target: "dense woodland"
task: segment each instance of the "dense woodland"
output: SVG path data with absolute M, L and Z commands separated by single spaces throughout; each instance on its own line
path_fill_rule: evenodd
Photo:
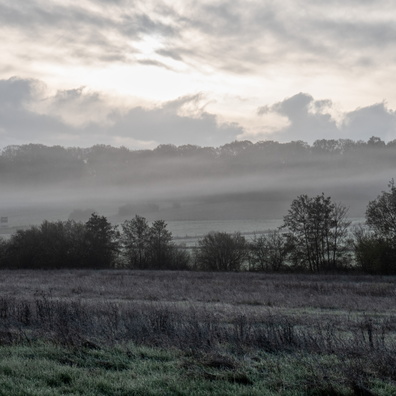
M 262 141 L 254 144 L 249 141 L 236 141 L 217 148 L 186 145 L 177 147 L 173 145 L 161 145 L 152 150 L 130 150 L 124 147 L 117 148 L 103 145 L 97 145 L 90 148 L 66 148 L 59 146 L 48 147 L 43 145 L 33 144 L 5 147 L 0 154 L 0 181 L 2 185 L 9 184 L 26 185 L 39 183 L 46 184 L 72 181 L 87 185 L 103 184 L 124 185 L 130 183 L 145 183 L 148 177 L 150 181 L 169 179 L 176 180 L 180 179 L 220 177 L 262 174 L 267 173 L 273 176 L 292 175 L 296 173 L 304 173 L 308 178 L 311 171 L 316 174 L 320 170 L 322 177 L 331 176 L 344 177 L 349 174 L 366 172 L 370 175 L 377 170 L 394 169 L 396 158 L 396 140 L 386 143 L 379 138 L 373 137 L 366 142 L 346 139 L 332 140 L 317 140 L 311 145 L 301 141 L 282 143 L 271 141 Z

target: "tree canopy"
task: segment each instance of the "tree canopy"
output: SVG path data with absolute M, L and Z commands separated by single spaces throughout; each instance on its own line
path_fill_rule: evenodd
M 335 270 L 340 266 L 345 265 L 346 251 L 346 243 L 347 231 L 350 223 L 346 218 L 347 212 L 347 208 L 340 204 L 333 203 L 330 198 L 323 194 L 313 197 L 309 197 L 306 195 L 301 195 L 293 200 L 288 213 L 284 218 L 284 223 L 283 227 L 287 229 L 290 242 L 293 246 L 293 260 L 296 266 L 301 267 L 307 266 L 307 269 L 312 272 L 323 270 Z
M 387 240 L 391 240 L 396 242 L 396 187 L 393 179 L 388 183 L 389 191 L 384 191 L 374 200 L 369 202 L 366 212 L 366 223 L 377 235 Z
M 243 265 L 248 256 L 248 246 L 245 238 L 239 233 L 230 234 L 223 232 L 211 232 L 198 241 L 198 248 L 196 254 L 196 265 L 198 269 L 212 271 L 239 271 L 243 269 Z

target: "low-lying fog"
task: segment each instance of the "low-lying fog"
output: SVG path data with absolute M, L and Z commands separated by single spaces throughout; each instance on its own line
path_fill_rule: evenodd
M 363 217 L 368 202 L 387 188 L 387 184 L 394 175 L 396 161 L 396 147 L 385 144 L 373 147 L 368 144 L 348 141 L 352 148 L 337 148 L 321 152 L 301 142 L 284 143 L 264 142 L 254 144 L 247 142 L 235 142 L 217 149 L 192 146 L 161 146 L 157 149 L 137 152 L 105 146 L 98 146 L 88 149 L 68 149 L 35 145 L 22 146 L 4 149 L 0 159 L 0 216 L 8 216 L 8 228 L 38 224 L 45 220 L 65 220 L 69 218 L 85 221 L 93 210 L 105 215 L 114 223 L 118 223 L 137 214 L 145 216 L 150 220 L 161 219 L 168 221 L 227 220 L 279 220 L 286 214 L 292 200 L 301 194 L 314 195 L 323 193 L 348 207 L 350 217 Z

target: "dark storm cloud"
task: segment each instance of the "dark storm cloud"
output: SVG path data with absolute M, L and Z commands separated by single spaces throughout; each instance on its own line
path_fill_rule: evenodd
M 244 131 L 237 124 L 223 124 L 219 123 L 216 116 L 205 111 L 204 106 L 200 106 L 201 95 L 194 95 L 167 102 L 160 106 L 149 109 L 138 107 L 131 108 L 126 111 L 115 110 L 108 106 L 104 122 L 92 121 L 85 122 L 78 126 L 68 123 L 66 118 L 59 115 L 70 107 L 84 108 L 88 113 L 90 109 L 107 108 L 103 98 L 97 93 L 84 92 L 84 88 L 60 91 L 51 97 L 46 96 L 45 86 L 38 81 L 15 78 L 0 81 L 0 128 L 1 146 L 31 142 L 50 144 L 77 145 L 88 146 L 100 143 L 117 145 L 117 138 L 134 140 L 137 144 L 146 142 L 179 144 L 220 145 L 233 140 Z M 179 114 L 185 106 L 192 106 L 195 110 L 194 116 Z M 45 103 L 46 112 L 39 112 L 32 109 L 41 102 Z

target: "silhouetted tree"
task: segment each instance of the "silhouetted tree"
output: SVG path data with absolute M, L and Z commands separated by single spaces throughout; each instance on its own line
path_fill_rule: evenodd
M 314 153 L 323 155 L 324 154 L 339 154 L 341 150 L 341 146 L 340 141 L 334 140 L 335 139 L 330 140 L 320 139 L 322 140 L 317 140 L 313 143 L 312 150 Z
M 156 268 L 165 268 L 169 265 L 171 260 L 170 249 L 172 240 L 172 236 L 171 232 L 167 228 L 167 224 L 162 220 L 156 220 L 150 228 L 150 243 L 151 265 Z
M 374 200 L 369 202 L 366 212 L 366 223 L 374 232 L 377 236 L 387 240 L 394 241 L 396 244 L 396 187 L 393 179 L 388 183 L 389 191 L 384 191 Z
M 85 248 L 84 261 L 85 266 L 92 268 L 109 268 L 114 266 L 117 252 L 118 252 L 119 244 L 118 238 L 119 234 L 115 227 L 112 226 L 105 216 L 100 216 L 94 212 L 85 224 L 85 233 L 84 244 Z
M 354 229 L 355 257 L 358 268 L 367 273 L 374 274 L 396 274 L 396 247 L 388 240 L 377 235 L 371 230 L 362 226 L 361 226 Z
M 373 136 L 367 141 L 367 145 L 370 147 L 382 148 L 386 146 L 385 142 L 383 141 L 378 137 Z
M 147 220 L 143 217 L 136 215 L 133 219 L 125 221 L 122 225 L 122 230 L 121 241 L 123 249 L 123 255 L 126 259 L 128 266 L 132 268 L 146 268 L 150 259 L 149 255 L 150 241 L 150 229 Z
M 123 247 L 122 251 L 127 263 L 130 268 L 151 269 L 187 269 L 189 262 L 189 256 L 187 252 L 178 248 L 172 241 L 172 234 L 167 228 L 167 224 L 162 220 L 157 220 L 150 226 L 145 218 L 140 216 L 136 215 L 134 219 L 125 221 L 122 226 L 121 242 Z
M 7 266 L 13 268 L 29 268 L 33 269 L 38 268 L 45 268 L 45 263 L 42 262 L 42 254 L 41 233 L 38 227 L 34 226 L 27 230 L 19 230 L 10 237 L 12 238 L 8 241 L 7 252 Z
M 240 271 L 242 268 L 244 263 L 248 258 L 248 248 L 246 240 L 240 233 L 229 234 L 224 232 L 211 232 L 198 241 L 198 248 L 196 252 L 196 265 L 198 269 L 209 271 Z
M 167 224 L 162 220 L 158 220 L 153 222 L 150 228 L 150 256 L 151 258 L 150 267 L 157 269 L 188 269 L 189 260 L 189 256 L 187 252 L 178 248 L 172 241 L 172 233 L 167 228 Z
M 1 237 L 0 238 L 0 268 L 4 268 L 6 267 L 8 263 L 7 256 L 7 249 L 8 245 L 6 241 Z
M 250 248 L 250 256 L 251 270 L 264 271 L 280 271 L 286 265 L 287 257 L 290 251 L 290 246 L 286 237 L 278 230 L 273 230 L 266 234 L 264 234 L 258 237 L 255 235 L 249 246 Z
M 396 273 L 396 187 L 393 179 L 388 183 L 389 191 L 384 191 L 374 200 L 369 202 L 366 212 L 366 228 L 362 227 L 355 229 L 355 255 L 357 263 L 363 271 L 371 273 L 392 274 Z
M 302 195 L 293 201 L 288 213 L 284 218 L 284 223 L 283 227 L 287 228 L 289 232 L 289 242 L 293 245 L 292 256 L 294 264 L 298 267 L 306 268 L 312 272 L 324 270 L 335 270 L 339 267 L 344 265 L 348 257 L 347 252 L 347 235 L 350 222 L 346 220 L 347 210 L 344 206 L 332 202 L 330 197 L 326 197 L 322 194 L 311 198 L 306 195 Z
M 62 221 L 52 222 L 45 221 L 39 226 L 34 226 L 29 229 L 17 231 L 5 244 L 5 261 L 2 265 L 12 268 L 50 269 L 59 268 L 79 268 L 83 265 L 82 261 L 87 252 L 83 243 L 85 236 L 85 225 L 73 221 L 61 222 Z
M 65 231 L 65 225 L 62 221 L 54 222 L 44 221 L 40 226 L 38 230 L 40 234 L 40 240 L 39 244 L 40 250 L 40 254 L 38 258 L 40 264 L 46 268 L 67 268 L 70 259 L 69 252 L 72 244 Z M 70 262 L 70 266 L 72 266 L 73 262 Z
M 95 212 L 95 210 L 91 208 L 87 208 L 89 209 L 76 209 L 71 212 L 69 216 L 69 220 L 72 220 L 78 222 L 86 222 L 90 218 L 91 214 Z

